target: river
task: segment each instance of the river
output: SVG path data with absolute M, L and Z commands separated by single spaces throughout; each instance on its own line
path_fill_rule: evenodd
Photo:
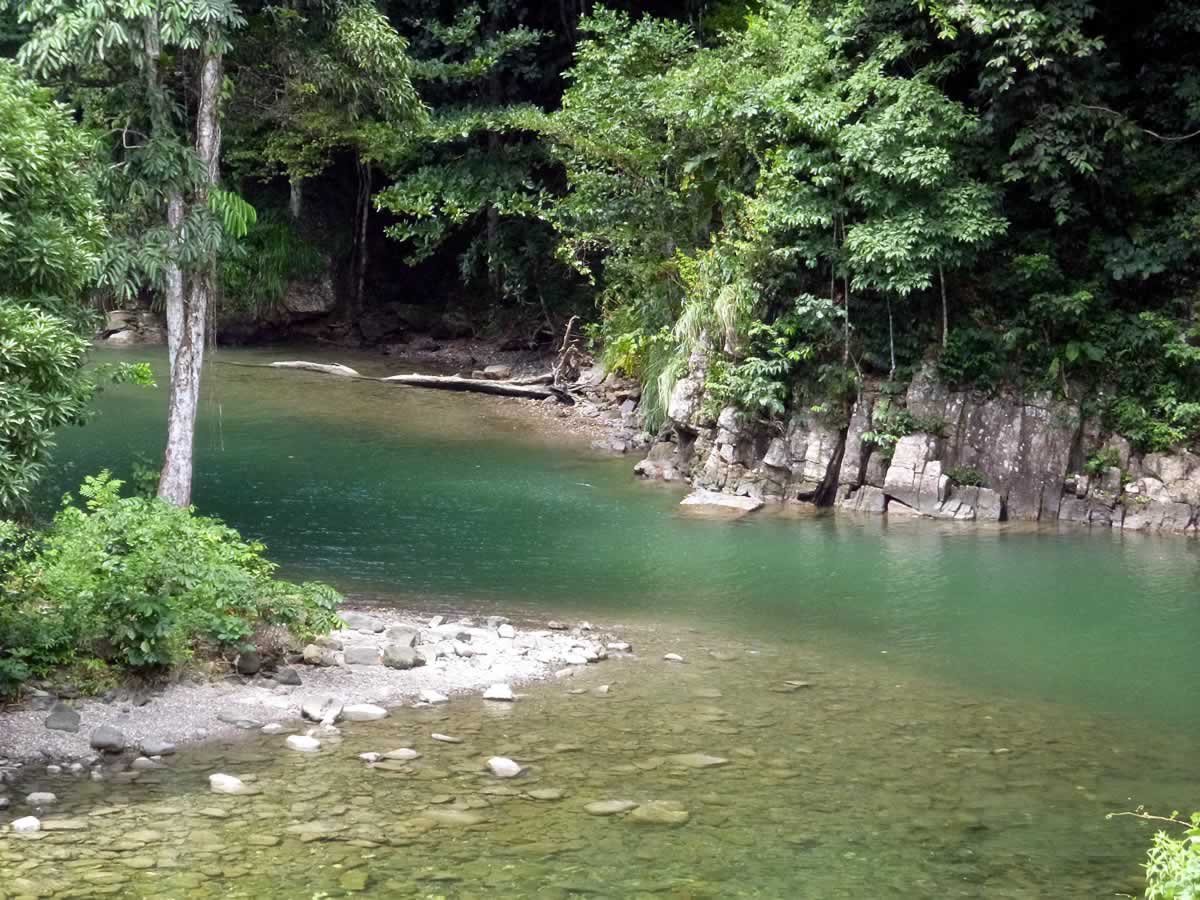
M 58 834 L 20 848 L 31 863 L 65 860 L 54 890 L 149 896 L 339 896 L 354 892 L 383 897 L 1095 897 L 1135 891 L 1150 828 L 1106 813 L 1147 805 L 1158 811 L 1199 808 L 1195 650 L 1200 643 L 1200 547 L 1191 539 L 1077 530 L 870 520 L 798 510 L 769 510 L 737 520 L 681 513 L 681 490 L 636 482 L 630 460 L 603 456 L 523 415 L 519 403 L 231 365 L 320 354 L 298 350 L 221 351 L 208 369 L 197 443 L 196 504 L 264 542 L 289 577 L 324 579 L 357 598 L 414 607 L 621 624 L 651 653 L 605 672 L 611 694 L 567 693 L 561 683 L 537 687 L 502 715 L 465 703 L 348 729 L 344 750 L 318 759 L 287 758 L 258 739 L 184 753 L 171 771 L 121 785 L 81 785 L 64 810 L 113 815 L 116 828 L 160 835 L 116 851 L 89 832 Z M 106 391 L 94 422 L 62 434 L 43 506 L 103 466 L 125 476 L 135 455 L 155 458 L 161 446 L 165 391 L 121 386 Z M 390 778 L 364 772 L 354 753 L 414 743 L 432 727 L 469 736 L 463 746 L 427 747 L 424 774 Z M 683 803 L 691 820 L 676 829 L 588 816 L 582 803 L 626 797 Z M 564 799 L 545 803 L 497 791 L 478 775 L 479 757 L 503 751 L 529 765 L 537 786 L 564 790 Z M 219 765 L 259 777 L 265 793 L 239 805 L 206 794 L 204 776 Z M 731 760 L 720 769 L 682 770 L 669 757 L 697 750 Z M 421 812 L 443 803 L 480 821 L 446 825 Z M 336 357 L 371 374 L 402 370 L 380 358 Z M 664 648 L 684 653 L 684 666 L 654 664 Z M 0 843 L 0 871 L 14 851 Z M 302 834 L 306 820 L 327 830 Z

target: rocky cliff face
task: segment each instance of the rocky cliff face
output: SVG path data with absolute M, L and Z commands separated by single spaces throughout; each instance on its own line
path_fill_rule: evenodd
M 1138 530 L 1196 531 L 1200 514 L 1200 457 L 1187 451 L 1138 456 L 1120 436 L 1104 434 L 1095 420 L 1085 420 L 1079 402 L 1036 393 L 1003 392 L 992 395 L 954 390 L 937 380 L 932 366 L 920 371 L 902 395 L 882 398 L 877 387 L 868 387 L 849 408 L 827 413 L 794 411 L 784 423 L 763 423 L 730 406 L 713 415 L 704 402 L 705 361 L 697 354 L 673 392 L 669 408 L 670 424 L 635 470 L 643 477 L 690 481 L 697 489 L 766 500 L 811 502 L 857 513 L 916 516 L 967 521 L 1055 521 Z M 902 409 L 928 430 L 900 436 L 889 454 L 877 444 L 876 426 L 887 409 Z M 1085 462 L 1099 450 L 1120 463 L 1096 475 L 1084 474 Z

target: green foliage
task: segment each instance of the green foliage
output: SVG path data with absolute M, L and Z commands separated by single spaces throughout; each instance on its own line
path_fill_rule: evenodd
M 1147 882 L 1145 897 L 1149 900 L 1195 900 L 1200 897 L 1200 813 L 1193 813 L 1189 822 L 1179 821 L 1179 814 L 1175 813 L 1170 817 L 1185 827 L 1181 837 L 1174 837 L 1164 831 L 1157 832 L 1145 866 Z
M 336 627 L 337 593 L 320 584 L 295 585 L 273 579 L 276 566 L 263 557 L 263 544 L 245 540 L 225 524 L 153 498 L 120 496 L 121 483 L 104 472 L 81 486 L 82 508 L 66 500 L 34 553 L 27 552 L 7 569 L 0 592 L 5 599 L 0 614 L 0 664 L 9 683 L 74 659 L 98 655 L 123 667 L 138 669 L 167 667 L 185 662 L 196 648 L 235 648 L 245 643 L 258 625 L 282 625 L 302 638 Z
M 914 415 L 907 410 L 898 406 L 895 401 L 883 396 L 873 407 L 871 429 L 863 434 L 863 441 L 876 447 L 885 459 L 890 459 L 899 439 L 910 434 L 923 433 L 938 437 L 944 436 L 946 423 L 938 419 Z M 970 470 L 964 470 L 962 474 L 970 478 Z
M 302 236 L 293 221 L 271 211 L 258 219 L 251 225 L 235 251 L 227 253 L 222 262 L 223 312 L 231 317 L 248 316 L 263 319 L 277 311 L 290 283 L 318 277 L 326 263 L 325 257 L 313 244 Z
M 1109 447 L 1099 449 L 1088 456 L 1084 466 L 1085 472 L 1092 477 L 1100 477 L 1107 469 L 1120 466 L 1120 456 L 1117 448 Z
M 980 470 L 967 466 L 956 466 L 946 470 L 946 475 L 953 484 L 964 486 L 975 486 L 982 487 L 987 485 L 986 476 Z

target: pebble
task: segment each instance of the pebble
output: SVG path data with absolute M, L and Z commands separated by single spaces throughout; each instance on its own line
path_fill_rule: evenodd
M 502 778 L 510 778 L 518 776 L 522 771 L 522 767 L 510 758 L 496 756 L 488 759 L 487 766 L 490 772 L 497 777 Z
M 62 773 L 62 767 L 58 765 L 54 764 L 46 765 L 46 774 L 51 776 L 58 775 Z
M 608 650 L 616 652 L 628 652 L 632 649 L 630 644 L 626 642 L 611 642 L 606 645 Z
M 321 742 L 317 739 L 312 737 L 301 735 L 292 735 L 287 738 L 285 743 L 288 748 L 300 752 L 315 752 L 319 750 L 321 746 Z
M 503 624 L 499 626 L 498 632 L 498 636 L 503 639 L 514 639 L 516 636 L 516 630 L 511 624 Z
M 167 768 L 161 763 L 155 761 L 143 756 L 134 759 L 130 765 L 130 769 L 136 771 Z
M 446 743 L 460 744 L 464 741 L 460 738 L 438 733 L 434 733 L 430 736 L 433 740 Z
M 494 684 L 487 688 L 483 694 L 483 699 L 487 700 L 512 702 L 515 698 L 512 690 L 510 686 L 506 684 Z
M 29 805 L 34 807 L 47 806 L 57 802 L 57 796 L 51 792 L 35 792 L 27 795 L 26 800 Z
M 268 723 L 260 729 L 262 733 L 270 735 L 276 735 L 285 732 L 286 728 L 280 723 Z
M 358 754 L 358 758 L 363 761 L 369 763 L 375 763 L 383 758 L 382 754 L 375 752 L 366 752 Z
M 41 830 L 41 822 L 36 817 L 28 816 L 16 820 L 11 823 L 12 832 L 19 834 L 28 834 L 35 833 Z

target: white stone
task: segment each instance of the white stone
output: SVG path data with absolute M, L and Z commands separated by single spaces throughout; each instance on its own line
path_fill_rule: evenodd
M 375 752 L 366 752 L 358 754 L 358 758 L 363 761 L 369 763 L 374 763 L 383 758 L 382 754 Z
M 35 792 L 29 794 L 26 799 L 28 804 L 36 807 L 54 804 L 57 800 L 56 794 L 49 792 Z
M 420 753 L 410 748 L 399 748 L 382 754 L 383 758 L 395 760 L 408 761 L 414 760 L 421 757 Z
M 631 645 L 626 642 L 612 642 L 607 644 L 607 649 L 616 652 L 627 652 L 631 650 Z
M 588 662 L 588 657 L 581 652 L 576 650 L 572 650 L 565 655 L 564 660 L 568 665 L 586 665 Z
M 281 723 L 268 723 L 261 728 L 261 732 L 265 734 L 272 735 L 283 733 L 286 729 Z
M 522 767 L 510 758 L 496 756 L 491 758 L 487 762 L 487 766 L 490 772 L 497 777 L 502 778 L 510 778 L 515 777 L 521 773 Z
M 462 743 L 462 739 L 457 737 L 439 733 L 434 733 L 430 736 L 433 740 L 445 743 Z
M 699 489 L 694 491 L 682 500 L 680 505 L 719 508 L 742 512 L 752 512 L 764 506 L 764 501 L 758 498 L 725 494 L 708 490 Z
M 502 624 L 499 626 L 498 633 L 499 637 L 503 639 L 512 639 L 516 637 L 516 630 L 511 624 Z
M 676 653 L 668 653 L 663 656 L 664 661 L 677 662 L 685 662 L 682 656 Z
M 306 697 L 302 700 L 301 711 L 303 718 L 318 722 L 333 724 L 341 718 L 344 709 L 342 701 L 330 695 L 319 694 Z
M 212 792 L 224 794 L 240 794 L 245 793 L 249 790 L 247 785 L 238 778 L 230 775 L 218 773 L 209 776 L 210 788 Z
M 41 823 L 36 817 L 28 816 L 16 820 L 11 823 L 12 832 L 19 834 L 26 834 L 35 833 L 41 830 Z
M 493 684 L 484 691 L 483 695 L 483 699 L 488 700 L 512 702 L 515 698 L 512 690 L 510 686 L 506 684 Z
M 342 714 L 344 719 L 351 722 L 368 721 L 374 721 L 388 717 L 388 711 L 382 707 L 372 704 L 366 703 L 362 704 L 355 704 L 344 707 Z
M 61 766 L 55 764 L 51 764 L 46 766 L 46 771 L 47 775 L 57 775 L 61 774 L 62 770 Z
M 448 702 L 449 698 L 443 694 L 431 689 L 424 689 L 420 691 L 418 696 L 420 701 L 431 704 L 438 704 Z
M 286 740 L 286 746 L 290 749 L 301 752 L 315 752 L 320 749 L 321 743 L 318 739 L 301 735 L 291 735 Z

